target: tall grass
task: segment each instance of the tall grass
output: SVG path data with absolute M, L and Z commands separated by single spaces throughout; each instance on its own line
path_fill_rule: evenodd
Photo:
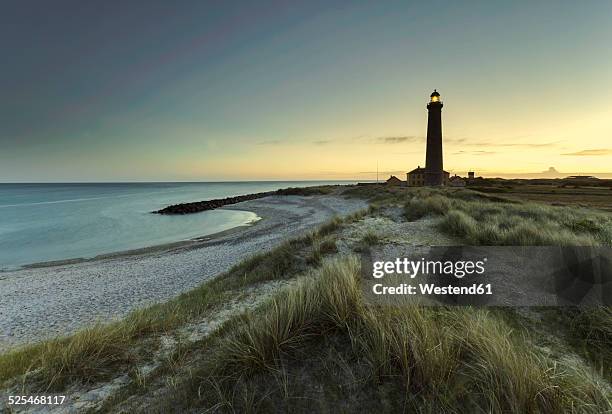
M 612 308 L 601 306 L 602 307 L 586 308 L 582 309 L 576 308 L 550 309 L 544 314 L 546 323 L 555 327 L 563 333 L 569 343 L 583 356 L 588 359 L 601 376 L 612 382 Z
M 215 359 L 216 372 L 225 375 L 247 372 L 257 369 L 273 366 L 280 355 L 300 346 L 311 337 L 321 334 L 323 330 L 345 324 L 354 312 L 360 291 L 354 283 L 350 283 L 358 265 L 357 261 L 353 259 L 346 263 L 334 262 L 325 266 L 321 271 L 325 278 L 305 278 L 272 299 L 263 310 L 255 315 L 246 317 L 232 335 L 222 341 L 221 347 L 222 351 Z
M 309 364 L 303 365 L 302 356 L 323 339 L 340 335 L 347 339 L 347 358 L 365 362 L 358 378 L 356 391 L 375 396 L 373 384 L 385 383 L 402 384 L 409 394 L 422 396 L 422 407 L 445 407 L 449 412 L 463 408 L 481 412 L 602 412 L 612 408 L 606 386 L 599 383 L 589 372 L 540 350 L 534 349 L 526 332 L 516 332 L 497 316 L 486 311 L 467 308 L 458 310 L 422 308 L 417 306 L 395 307 L 376 307 L 363 302 L 359 280 L 359 262 L 355 257 L 325 262 L 313 277 L 304 279 L 279 294 L 255 313 L 242 318 L 226 336 L 219 339 L 219 343 L 201 370 L 205 384 L 216 384 L 214 393 L 205 391 L 201 400 L 191 403 L 210 407 L 220 403 L 239 411 L 247 408 L 235 393 L 244 390 L 260 395 L 263 400 L 286 399 L 290 392 L 280 389 L 275 376 L 283 367 L 292 366 L 306 378 L 313 378 L 304 372 L 313 368 Z M 341 402 L 327 402 L 338 408 Z
M 351 390 L 383 404 L 377 391 L 382 384 L 401 385 L 405 392 L 393 392 L 397 410 L 418 399 L 418 410 L 436 412 L 604 412 L 612 409 L 608 384 L 603 384 L 586 365 L 535 347 L 529 332 L 510 326 L 497 312 L 468 308 L 377 307 L 363 302 L 359 283 L 359 265 L 354 257 L 325 263 L 315 274 L 282 292 L 262 308 L 236 323 L 211 354 L 199 372 L 204 381 L 197 386 L 201 390 L 208 384 L 214 384 L 215 394 L 204 392 L 200 400 L 190 402 L 196 406 L 221 407 L 239 411 L 265 406 L 272 407 L 306 407 L 291 401 L 291 386 L 300 398 L 310 398 L 290 383 L 288 371 L 308 381 L 308 388 L 332 387 L 331 383 L 338 380 L 312 365 L 329 364 L 322 355 L 317 360 L 318 344 L 345 344 L 336 353 L 352 376 Z M 609 222 L 603 217 L 585 222 L 582 213 L 508 201 L 490 200 L 464 193 L 448 196 L 442 190 L 406 193 L 406 213 L 410 219 L 433 213 L 443 217 L 441 226 L 446 231 L 478 244 L 594 244 L 607 235 Z M 607 324 L 610 320 L 607 315 L 594 315 L 589 321 L 606 321 L 591 334 L 600 341 L 608 341 Z M 354 410 L 361 408 L 346 401 L 328 400 L 321 405 L 330 409 Z M 237 398 L 244 395 L 258 395 L 258 400 Z M 281 371 L 285 379 L 279 384 L 278 375 Z M 571 229 L 566 223 L 579 223 Z
M 585 246 L 612 246 L 612 218 L 610 214 L 594 210 L 549 206 L 542 204 L 517 202 L 468 190 L 453 191 L 448 189 L 422 189 L 418 196 L 407 201 L 404 206 L 406 218 L 413 220 L 428 215 L 441 216 L 438 227 L 444 232 L 459 238 L 469 245 L 543 245 L 562 246 L 566 245 Z M 557 319 L 565 321 L 562 325 L 575 349 L 603 371 L 609 371 L 603 375 L 610 379 L 609 369 L 612 365 L 612 353 L 609 345 L 612 340 L 612 315 L 609 308 L 591 309 L 564 309 L 549 310 Z
M 467 190 L 459 191 L 424 191 L 420 196 L 411 198 L 404 206 L 406 219 L 413 220 L 429 215 L 443 216 L 439 228 L 452 235 L 462 238 L 467 244 L 480 245 L 553 245 L 557 246 L 570 245 L 592 246 L 597 245 L 612 246 L 612 219 L 609 215 L 594 211 L 548 206 L 541 204 L 516 202 L 486 195 Z
M 604 407 L 610 407 L 605 387 L 587 372 L 577 369 L 575 365 L 562 360 L 554 360 L 550 355 L 531 351 L 529 340 L 513 334 L 503 321 L 485 311 L 456 313 L 454 319 L 456 326 L 462 334 L 462 341 L 466 360 L 470 362 L 465 365 L 467 376 L 475 388 L 485 397 L 484 401 L 487 411 L 498 412 L 563 412 L 580 409 L 581 412 L 595 412 Z
M 362 244 L 366 246 L 373 246 L 379 243 L 381 239 L 381 238 L 380 234 L 373 230 L 368 230 L 363 236 L 361 240 Z
M 312 243 L 311 253 L 307 260 L 307 264 L 318 266 L 321 262 L 323 258 L 327 255 L 337 252 L 336 241 L 334 237 L 326 237 L 322 239 L 315 234 L 314 235 L 314 239 Z

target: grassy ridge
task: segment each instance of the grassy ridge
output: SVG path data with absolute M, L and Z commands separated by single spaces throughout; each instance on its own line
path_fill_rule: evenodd
M 334 369 L 319 368 L 334 365 L 329 356 L 312 357 L 321 343 L 335 337 L 338 345 L 333 358 L 340 358 L 351 366 L 351 379 L 345 390 L 334 390 L 341 394 L 350 393 L 382 403 L 376 392 L 385 386 L 395 390 L 393 399 L 385 402 L 393 412 L 412 405 L 425 412 L 453 412 L 461 407 L 497 412 L 571 412 L 579 407 L 581 412 L 599 412 L 612 408 L 604 386 L 586 369 L 570 361 L 559 360 L 530 346 L 526 331 L 517 333 L 500 318 L 485 310 L 407 307 L 373 307 L 363 302 L 359 282 L 359 261 L 353 257 L 326 262 L 315 274 L 284 290 L 255 313 L 242 319 L 220 337 L 194 375 L 176 387 L 177 395 L 159 409 L 176 411 L 196 407 L 233 412 L 274 411 L 304 411 L 324 409 L 327 405 L 340 404 L 347 411 L 361 411 L 364 402 L 343 394 L 344 402 L 317 399 L 315 388 L 304 390 L 299 379 L 316 377 L 317 386 L 335 388 L 347 378 L 338 378 Z

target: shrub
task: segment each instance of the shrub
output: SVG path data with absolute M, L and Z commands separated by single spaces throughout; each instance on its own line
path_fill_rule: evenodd
M 337 252 L 337 248 L 335 239 L 330 237 L 321 240 L 315 235 L 315 239 L 312 243 L 312 250 L 310 255 L 308 259 L 308 263 L 314 265 L 319 265 L 325 255 Z
M 452 208 L 452 200 L 440 195 L 432 195 L 424 198 L 416 197 L 413 198 L 405 204 L 404 211 L 405 217 L 410 221 L 416 220 L 427 215 L 440 215 L 445 213 Z
M 378 244 L 380 240 L 380 237 L 375 231 L 369 230 L 363 237 L 361 241 L 364 245 L 368 246 L 372 246 Z
M 327 235 L 338 230 L 342 226 L 343 222 L 343 220 L 339 217 L 335 217 L 329 221 L 318 228 L 317 235 L 322 237 Z
M 474 235 L 476 233 L 477 223 L 474 219 L 465 213 L 459 210 L 450 210 L 445 216 L 440 223 L 440 227 L 449 234 L 459 237 L 466 237 Z

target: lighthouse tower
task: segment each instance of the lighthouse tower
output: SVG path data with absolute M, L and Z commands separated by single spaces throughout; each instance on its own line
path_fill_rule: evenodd
M 445 184 L 445 173 L 443 169 L 442 134 L 441 116 L 441 112 L 443 105 L 438 92 L 435 90 L 430 96 L 430 101 L 427 105 L 428 113 L 427 144 L 426 142 L 426 162 L 424 176 L 425 185 L 430 186 L 440 186 Z

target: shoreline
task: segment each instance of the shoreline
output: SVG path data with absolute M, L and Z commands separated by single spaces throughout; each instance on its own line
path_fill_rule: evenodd
M 196 249 L 215 239 L 230 235 L 240 231 L 245 228 L 253 227 L 266 218 L 257 214 L 257 217 L 249 222 L 224 230 L 186 240 L 157 244 L 140 248 L 122 250 L 101 254 L 91 257 L 70 258 L 48 261 L 37 262 L 26 264 L 14 269 L 4 270 L 0 270 L 0 277 L 3 273 L 14 272 L 25 270 L 47 268 L 106 260 L 136 256 L 144 256 L 149 254 L 162 253 L 173 251 L 177 249 Z
M 163 242 L 146 246 L 113 251 L 97 254 L 93 256 L 71 257 L 20 264 L 10 265 L 4 268 L 0 267 L 0 277 L 4 274 L 23 270 L 45 268 L 83 263 L 114 258 L 148 254 L 182 248 L 198 248 L 201 243 L 239 230 L 244 227 L 250 227 L 264 218 L 255 212 L 244 209 L 230 208 L 239 204 L 268 197 L 281 196 L 303 196 L 324 195 L 336 192 L 332 190 L 323 190 L 317 187 L 288 187 L 270 191 L 252 193 L 230 197 L 169 205 L 159 210 L 151 211 L 150 214 L 169 215 L 180 215 L 195 214 L 212 210 L 229 210 L 240 211 L 255 214 L 255 218 L 245 223 L 221 231 L 172 242 Z M 337 187 L 340 185 L 334 184 L 326 187 Z
M 333 195 L 311 196 L 272 196 L 223 207 L 229 209 L 250 211 L 263 218 L 252 224 L 239 226 L 184 242 L 161 245 L 88 259 L 40 264 L 19 270 L 0 273 L 0 289 L 2 296 L 0 303 L 0 352 L 5 352 L 16 347 L 70 334 L 97 323 L 107 323 L 123 318 L 134 310 L 169 300 L 198 286 L 203 282 L 226 272 L 236 264 L 256 254 L 270 250 L 285 241 L 302 235 L 337 215 L 345 216 L 368 206 L 364 200 L 344 198 L 337 193 Z

